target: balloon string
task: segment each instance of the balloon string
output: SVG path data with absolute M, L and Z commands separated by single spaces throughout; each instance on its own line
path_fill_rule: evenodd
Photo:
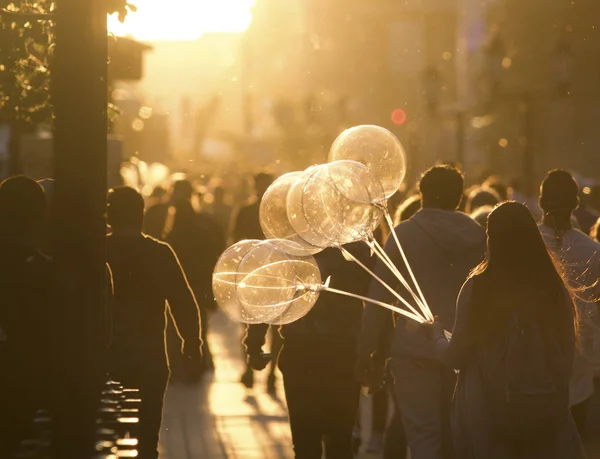
M 346 249 L 340 245 L 340 249 L 344 255 L 356 263 L 360 266 L 376 280 L 390 292 L 400 301 L 412 311 L 418 318 L 422 316 L 415 310 L 413 306 L 409 303 L 397 292 L 371 270 L 355 257 Z M 425 321 L 425 319 L 422 320 Z
M 409 264 L 404 251 L 401 245 L 395 230 L 392 219 L 387 210 L 384 213 L 386 221 L 390 229 L 390 231 L 394 239 L 400 254 L 406 266 L 412 280 L 418 292 L 423 304 L 423 312 L 432 322 L 434 319 L 433 315 L 428 305 L 419 285 Z
M 406 289 L 413 298 L 418 306 L 423 312 L 423 306 L 421 301 L 417 294 L 413 290 L 410 286 L 408 282 L 400 272 L 385 252 L 385 251 L 377 241 L 376 239 L 372 239 L 369 243 L 373 251 L 388 268 L 397 278 L 401 282 L 402 286 Z
M 397 307 L 370 298 L 355 294 L 336 289 L 329 287 L 323 286 L 320 290 L 326 291 L 337 294 L 354 298 L 377 305 L 385 308 L 392 311 L 403 315 L 407 317 L 420 323 L 425 322 L 423 318 L 419 316 L 414 315 L 409 312 Z

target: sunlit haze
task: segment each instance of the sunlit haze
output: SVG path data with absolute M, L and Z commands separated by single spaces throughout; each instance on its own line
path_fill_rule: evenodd
M 108 22 L 109 32 L 119 36 L 131 36 L 136 39 L 146 41 L 177 41 L 194 40 L 200 37 L 205 33 L 233 33 L 246 31 L 251 21 L 251 8 L 256 0 L 168 0 L 136 0 L 131 2 L 137 6 L 137 12 L 129 14 L 124 23 L 120 23 L 116 15 L 110 16 Z

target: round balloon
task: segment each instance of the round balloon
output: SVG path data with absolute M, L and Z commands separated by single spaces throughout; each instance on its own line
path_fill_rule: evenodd
M 314 305 L 318 297 L 319 288 L 321 281 L 319 268 L 312 256 L 298 257 L 287 254 L 290 244 L 296 244 L 287 240 L 266 240 L 252 248 L 245 256 L 240 265 L 240 272 L 246 273 L 237 283 L 237 291 L 239 300 L 256 318 L 261 317 L 265 323 L 278 324 L 290 323 L 304 316 Z
M 261 228 L 268 239 L 278 239 L 291 241 L 285 246 L 281 247 L 292 255 L 299 255 L 316 254 L 324 248 L 312 245 L 299 236 L 293 227 L 288 216 L 287 209 L 287 198 L 290 188 L 303 177 L 304 172 L 291 172 L 280 177 L 269 187 L 261 199 L 259 216 Z
M 264 315 L 259 314 L 254 310 L 245 306 L 239 299 L 238 295 L 237 286 L 239 278 L 243 276 L 243 271 L 240 271 L 240 265 L 246 254 L 263 241 L 257 240 L 244 240 L 233 245 L 224 252 L 217 262 L 213 272 L 212 284 L 213 292 L 218 305 L 223 309 L 228 316 L 234 320 L 242 323 L 253 324 L 262 323 L 266 320 L 274 318 L 280 315 L 280 311 L 269 311 L 273 314 L 268 315 L 267 311 L 263 311 Z
M 332 145 L 329 156 L 329 161 L 344 160 L 352 160 L 360 162 L 367 166 L 376 178 L 381 182 L 386 197 L 392 196 L 398 189 L 404 179 L 406 172 L 406 155 L 402 145 L 395 135 L 383 127 L 372 125 L 361 125 L 346 130 L 339 135 Z
M 384 191 L 379 181 L 374 177 L 366 166 L 355 161 L 345 160 L 333 162 L 325 165 L 313 174 L 307 181 L 304 188 L 303 205 L 304 214 L 309 225 L 314 231 L 327 236 L 330 245 L 339 246 L 356 241 L 370 239 L 383 217 Z
M 310 225 L 306 218 L 303 206 L 303 202 L 305 190 L 305 186 L 308 181 L 323 165 L 312 166 L 305 170 L 301 178 L 290 187 L 286 201 L 287 213 L 289 221 L 293 229 L 301 239 L 313 246 L 323 248 L 328 247 L 330 243 L 329 237 Z

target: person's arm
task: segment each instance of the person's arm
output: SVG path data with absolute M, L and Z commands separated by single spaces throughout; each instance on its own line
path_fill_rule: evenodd
M 198 305 L 181 266 L 176 255 L 170 246 L 165 244 L 163 247 L 163 255 L 160 261 L 163 267 L 166 296 L 173 319 L 180 335 L 184 342 L 183 349 L 183 353 L 187 356 L 193 358 L 199 358 L 201 354 L 202 339 L 201 338 L 201 320 Z
M 450 342 L 446 339 L 443 333 L 443 329 L 439 327 L 433 337 L 437 353 L 441 360 L 450 366 L 455 369 L 459 369 L 465 365 L 471 356 L 474 345 L 473 343 L 469 320 L 474 280 L 470 278 L 463 286 L 458 298 L 456 310 L 455 322 Z
M 389 310 L 377 305 L 367 303 L 363 312 L 362 322 L 357 344 L 357 353 L 359 357 L 363 358 L 367 356 L 372 356 L 380 348 L 382 341 L 382 333 L 386 332 L 391 334 L 394 328 L 389 326 L 393 323 L 393 313 Z M 384 303 L 393 304 L 397 301 L 395 296 L 375 279 L 372 279 L 367 297 Z M 373 271 L 379 278 L 393 289 L 397 289 L 398 281 L 394 275 L 381 260 L 377 260 Z M 385 251 L 392 261 L 398 267 L 402 265 L 401 259 L 394 241 L 390 236 L 385 246 Z

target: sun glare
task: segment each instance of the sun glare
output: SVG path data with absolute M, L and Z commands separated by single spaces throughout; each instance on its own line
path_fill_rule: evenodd
M 197 39 L 206 33 L 233 33 L 246 31 L 252 19 L 251 8 L 256 0 L 131 0 L 137 6 L 137 12 L 129 14 L 124 23 L 120 23 L 116 15 L 108 16 L 108 28 L 110 32 L 118 36 L 131 36 L 137 40 L 148 41 L 184 41 Z

